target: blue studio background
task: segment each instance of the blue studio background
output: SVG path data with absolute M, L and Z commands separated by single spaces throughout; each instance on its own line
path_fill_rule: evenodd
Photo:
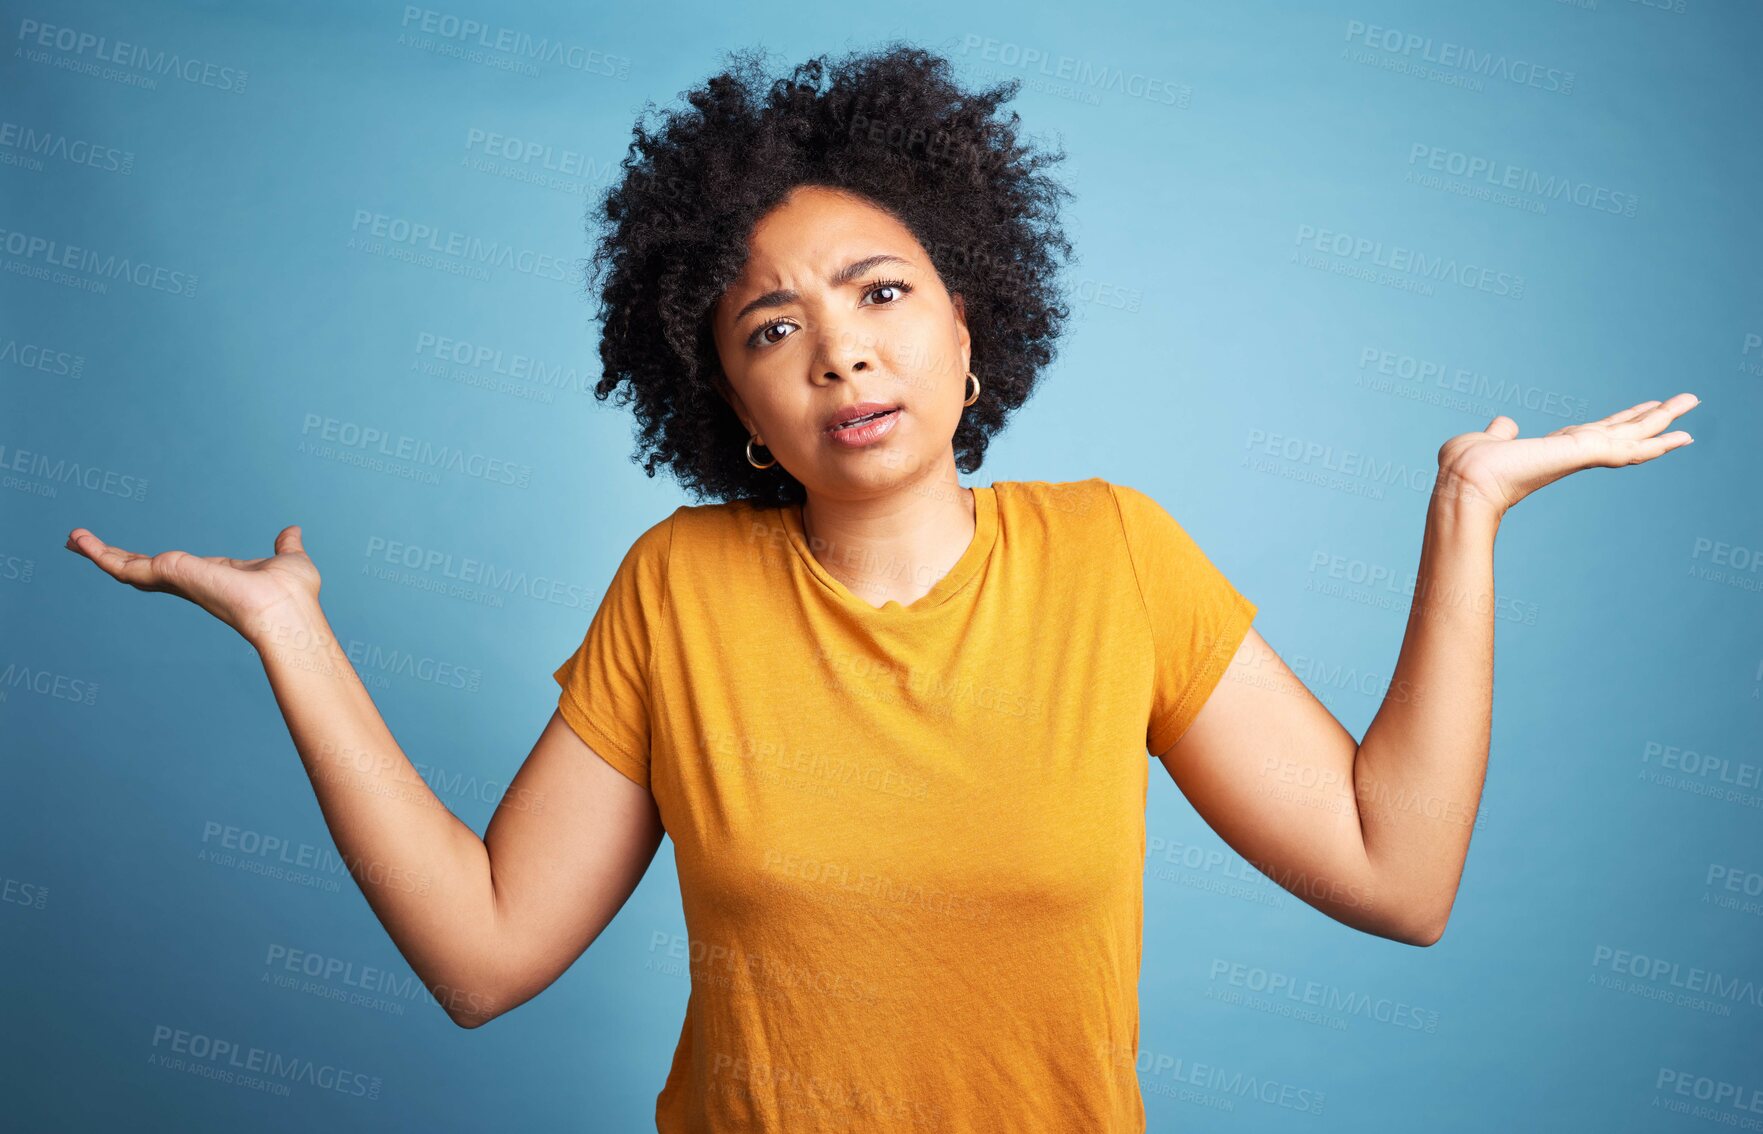
M 231 630 L 186 603 L 121 587 L 61 546 L 76 525 L 132 550 L 266 556 L 278 528 L 297 521 L 325 578 L 324 603 L 395 735 L 448 805 L 480 833 L 556 702 L 551 672 L 576 646 L 624 549 L 686 496 L 631 462 L 632 420 L 588 393 L 598 375 L 592 305 L 578 284 L 587 204 L 617 170 L 638 107 L 672 103 L 742 46 L 765 45 L 777 64 L 902 37 L 945 52 L 970 84 L 1020 78 L 1023 127 L 1066 150 L 1075 321 L 1048 379 L 967 482 L 1102 476 L 1159 498 L 1261 610 L 1255 625 L 1356 737 L 1376 713 L 1401 641 L 1437 446 L 1506 412 L 1530 435 L 1689 389 L 1695 445 L 1640 468 L 1583 471 L 1520 503 L 1500 533 L 1494 738 L 1483 808 L 1449 931 L 1433 949 L 1408 948 L 1334 923 L 1246 867 L 1153 767 L 1139 1071 L 1153 1131 L 1680 1130 L 1763 1127 L 1763 744 L 1763 515 L 1758 506 L 1763 395 L 1762 8 L 1713 0 L 1068 5 L 668 6 L 6 2 L 0 117 L 1 731 L 5 768 L 0 864 L 8 1126 L 14 1129 L 649 1129 L 689 991 L 671 843 L 601 940 L 542 996 L 475 1032 L 458 1029 L 427 998 L 341 866 L 255 654 Z M 342 1069 L 344 1087 L 243 1088 L 155 1061 L 175 1031 Z M 373 428 L 531 468 L 525 483 L 356 462 L 313 442 Z M 415 225 L 519 249 L 518 267 L 410 255 L 396 234 Z M 462 585 L 444 568 L 393 568 L 410 548 L 559 581 L 557 589 Z M 467 18 L 567 47 L 567 60 L 537 63 L 452 33 Z M 151 268 L 125 280 L 55 261 L 70 245 Z M 276 868 L 302 854 L 330 862 L 306 875 Z M 391 670 L 399 653 L 424 660 L 422 677 Z M 1415 265 L 1473 264 L 1452 278 Z

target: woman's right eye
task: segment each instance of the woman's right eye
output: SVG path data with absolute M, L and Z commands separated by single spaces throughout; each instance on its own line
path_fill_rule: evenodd
M 780 321 L 768 324 L 756 330 L 749 341 L 749 346 L 762 346 L 774 344 L 789 336 L 768 337 L 769 332 L 791 327 L 789 323 Z

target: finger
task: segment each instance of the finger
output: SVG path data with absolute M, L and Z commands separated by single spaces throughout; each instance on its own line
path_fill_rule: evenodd
M 1637 464 L 1652 460 L 1672 450 L 1693 443 L 1693 437 L 1685 431 L 1675 431 L 1658 436 L 1641 439 L 1629 443 L 1625 464 Z
M 1583 423 L 1566 425 L 1550 432 L 1545 436 L 1570 435 L 1590 427 L 1601 427 L 1610 428 L 1633 420 L 1649 410 L 1662 404 L 1655 400 L 1640 403 L 1615 412 L 1603 418 Z
M 109 570 L 103 558 L 108 555 L 113 556 L 118 553 L 129 554 L 118 548 L 112 548 L 87 529 L 80 528 L 73 531 L 66 542 L 67 547 L 91 560 L 99 566 Z
M 1694 408 L 1700 402 L 1693 394 L 1681 393 L 1671 398 L 1614 425 L 1612 429 L 1619 429 L 1621 435 L 1633 438 L 1649 437 L 1663 429 L 1678 417 Z
M 1586 424 L 1611 425 L 1627 421 L 1661 404 L 1660 400 L 1652 400 L 1637 404 L 1616 412 L 1602 419 Z
M 1483 432 L 1500 439 L 1509 440 L 1516 438 L 1519 433 L 1519 427 L 1513 419 L 1504 415 L 1498 415 L 1485 428 Z
M 169 560 L 163 562 L 157 557 L 110 548 L 101 558 L 99 565 L 120 580 L 136 587 L 153 590 L 164 589 L 168 579 L 167 567 Z M 167 556 L 174 556 L 182 553 L 170 552 Z
M 94 563 L 112 577 L 134 586 L 147 586 L 155 582 L 155 574 L 150 557 L 131 552 L 99 542 L 94 548 L 91 541 L 82 541 L 82 549 Z
M 94 535 L 86 531 L 79 539 L 78 549 L 111 577 L 138 588 L 151 590 L 162 589 L 166 574 L 153 557 L 105 544 Z M 167 555 L 181 555 L 174 552 Z
M 304 550 L 301 537 L 301 530 L 299 525 L 290 525 L 282 530 L 276 538 L 274 545 L 275 553 L 280 554 L 289 553 L 304 554 Z

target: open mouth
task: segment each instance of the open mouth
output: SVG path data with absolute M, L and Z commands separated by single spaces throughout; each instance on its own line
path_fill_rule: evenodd
M 889 416 L 898 412 L 898 407 L 883 411 L 879 411 L 847 420 L 832 428 L 829 432 L 838 432 L 863 425 Z

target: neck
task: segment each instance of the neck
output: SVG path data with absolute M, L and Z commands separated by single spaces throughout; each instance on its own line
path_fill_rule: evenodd
M 952 458 L 944 470 L 872 496 L 836 497 L 810 490 L 802 512 L 803 527 L 813 556 L 853 594 L 878 607 L 890 599 L 908 605 L 925 594 L 960 560 L 976 534 L 976 504 L 972 490 L 958 484 Z

